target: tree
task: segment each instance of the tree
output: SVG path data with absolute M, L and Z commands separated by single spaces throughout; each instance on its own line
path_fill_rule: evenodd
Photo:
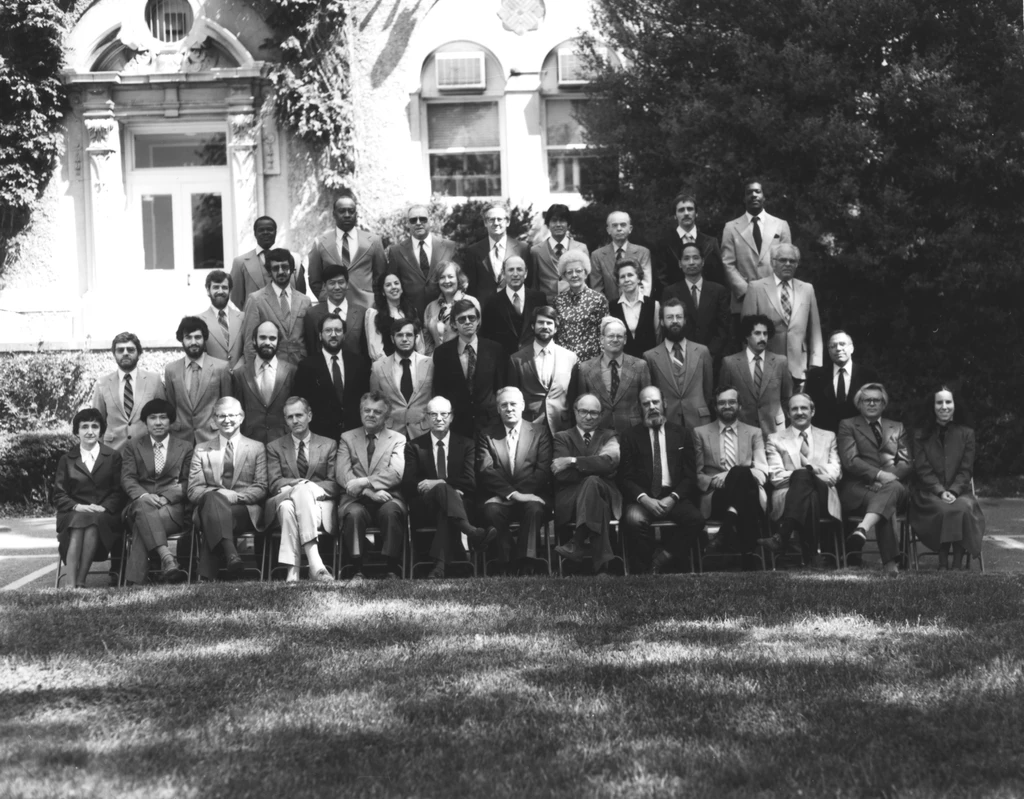
M 1024 240 L 1024 46 L 1020 2 L 911 0 L 598 0 L 598 35 L 626 56 L 627 69 L 601 69 L 583 119 L 592 142 L 618 152 L 625 187 L 619 201 L 636 210 L 649 229 L 668 226 L 671 198 L 683 185 L 697 191 L 703 229 L 720 235 L 723 222 L 742 213 L 741 178 L 763 176 L 771 212 L 788 220 L 803 254 L 800 277 L 815 284 L 826 325 L 851 331 L 860 357 L 879 368 L 904 413 L 939 380 L 960 379 L 973 398 L 983 450 L 981 469 L 1024 472 L 1024 429 L 1019 408 L 1024 366 L 1021 259 Z

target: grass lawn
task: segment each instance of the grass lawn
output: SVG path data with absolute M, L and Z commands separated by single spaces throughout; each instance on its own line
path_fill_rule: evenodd
M 832 574 L 713 574 L 596 582 L 589 579 L 502 579 L 340 586 L 235 584 L 137 590 L 0 594 L 0 796 L 191 797 L 406 796 L 471 797 L 606 796 L 911 797 L 1024 795 L 1024 577 L 928 573 L 892 580 L 857 572 Z

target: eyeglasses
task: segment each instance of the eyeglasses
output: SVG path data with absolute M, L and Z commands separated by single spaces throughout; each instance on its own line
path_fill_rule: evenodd
M 428 223 L 428 217 L 409 217 L 408 222 L 412 224 L 423 223 Z
M 882 398 L 866 397 L 862 397 L 861 403 L 870 405 L 881 404 L 885 400 Z
M 486 220 L 486 224 L 504 223 L 508 222 L 508 218 L 498 217 L 496 218 L 490 218 Z
M 455 321 L 459 324 L 468 324 L 476 322 L 478 320 L 478 316 L 474 315 L 471 316 L 465 315 L 458 317 Z
M 284 272 L 288 272 L 292 271 L 293 267 L 288 264 L 271 264 L 268 270 L 273 273 Z
M 601 415 L 601 410 L 585 410 L 581 409 L 576 411 L 577 415 L 581 416 L 592 417 L 596 417 Z
M 226 421 L 237 418 L 241 418 L 242 414 L 236 413 L 230 414 L 217 414 L 215 418 L 219 421 Z
M 439 420 L 446 419 L 451 416 L 451 412 L 427 412 L 426 416 L 432 419 Z

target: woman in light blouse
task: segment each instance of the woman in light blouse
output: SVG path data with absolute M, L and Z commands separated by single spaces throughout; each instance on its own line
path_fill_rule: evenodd
M 457 263 L 450 261 L 439 263 L 432 267 L 427 280 L 427 287 L 436 283 L 440 295 L 426 306 L 424 313 L 424 329 L 429 335 L 424 335 L 428 354 L 443 343 L 457 337 L 458 332 L 450 317 L 452 305 L 458 300 L 465 299 L 472 301 L 480 313 L 480 305 L 477 299 L 465 293 L 469 281 Z
M 646 351 L 655 347 L 658 341 L 660 310 L 659 303 L 651 297 L 645 295 L 643 289 L 645 276 L 641 266 L 636 261 L 627 258 L 617 263 L 615 269 L 619 292 L 619 301 L 611 304 L 610 314 L 624 322 L 627 329 L 627 342 L 624 353 L 641 359 Z
M 608 302 L 604 294 L 590 288 L 585 284 L 592 267 L 589 258 L 578 250 L 567 250 L 560 258 L 558 264 L 559 277 L 567 282 L 568 288 L 557 297 L 555 305 L 561 316 L 561 320 L 555 342 L 574 352 L 581 362 L 600 355 L 600 327 L 602 318 L 608 315 Z
M 366 310 L 364 327 L 368 354 L 372 362 L 387 356 L 394 352 L 394 344 L 391 338 L 391 328 L 394 320 L 418 318 L 416 308 L 406 295 L 400 276 L 394 271 L 387 271 L 378 278 L 374 287 L 375 307 Z M 416 338 L 415 351 L 425 353 L 427 349 L 421 332 Z

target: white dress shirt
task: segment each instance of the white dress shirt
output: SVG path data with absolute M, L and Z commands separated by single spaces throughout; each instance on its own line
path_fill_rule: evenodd
M 510 467 L 514 472 L 519 439 L 521 432 L 522 423 L 521 421 L 511 428 L 506 428 L 506 443 L 508 448 Z
M 697 229 L 695 225 L 690 231 L 683 230 L 682 227 L 677 225 L 676 231 L 682 243 L 691 242 L 696 243 L 697 233 Z
M 618 301 L 620 305 L 628 331 L 635 334 L 638 325 L 641 309 L 644 299 L 644 295 L 642 291 L 638 289 L 635 300 L 630 302 L 624 294 L 620 294 Z
M 838 384 L 840 369 L 845 370 L 844 380 L 847 397 L 850 397 L 850 381 L 852 373 L 852 357 L 842 366 L 833 363 L 833 387 L 837 397 L 838 395 Z
M 90 450 L 80 446 L 81 459 L 88 472 L 92 473 L 94 469 L 97 458 L 100 451 L 100 446 L 98 444 Z
M 691 281 L 688 276 L 685 280 L 685 286 L 686 290 L 690 295 L 692 299 L 693 296 L 693 288 L 695 285 L 697 290 L 696 303 L 699 306 L 703 290 L 703 277 L 701 276 L 695 281 Z
M 756 353 L 748 347 L 746 347 L 745 352 L 748 362 L 748 367 L 752 380 L 755 376 L 755 357 L 760 356 L 761 359 L 762 373 L 764 369 L 766 361 L 764 352 L 760 353 Z
M 206 353 L 203 351 L 198 359 L 192 360 L 186 356 L 185 371 L 184 378 L 186 393 L 191 393 L 192 381 L 193 376 L 201 380 L 202 370 L 206 364 Z M 196 365 L 200 371 L 195 375 L 192 364 Z
M 218 435 L 220 447 L 221 458 L 217 458 L 211 459 L 211 465 L 213 469 L 215 479 L 218 484 L 223 485 L 223 454 L 227 446 L 228 441 L 232 442 L 233 452 L 233 466 L 237 475 L 237 461 L 239 454 L 238 449 L 241 436 L 240 430 L 237 430 L 230 439 L 225 438 L 222 433 Z
M 124 400 L 124 392 L 126 379 L 129 375 L 131 378 L 131 384 L 134 397 L 138 390 L 138 369 L 137 367 L 128 372 L 120 372 L 120 398 L 122 402 L 122 410 L 124 410 L 123 402 Z
M 332 354 L 322 348 L 322 352 L 327 368 L 328 374 L 331 375 L 333 381 L 333 365 L 332 358 L 337 356 L 337 362 L 340 372 L 343 384 L 344 384 L 346 375 L 344 359 L 340 350 L 337 354 Z
M 347 323 L 347 317 L 349 308 L 349 304 L 347 298 L 342 301 L 341 305 L 335 305 L 329 298 L 327 301 L 328 310 L 329 314 L 335 314 L 340 318 Z
M 272 392 L 276 381 L 276 376 L 278 364 L 277 356 L 276 355 L 266 362 L 261 358 L 257 358 L 254 364 L 257 385 L 263 398 L 266 400 Z
M 406 356 L 402 356 L 397 350 L 389 357 L 392 359 L 392 373 L 395 385 L 400 387 L 403 374 L 403 368 L 401 363 L 402 357 L 407 357 L 410 362 L 410 374 L 412 379 L 414 392 L 417 387 L 416 375 L 418 358 L 422 357 L 415 350 Z
M 540 382 L 546 386 L 550 383 L 554 364 L 554 359 L 553 342 L 543 345 L 535 339 L 533 343 L 534 349 L 534 357 Z M 543 358 L 540 354 L 544 352 Z
M 500 281 L 502 274 L 503 264 L 508 252 L 508 238 L 506 234 L 496 242 L 488 236 L 489 256 L 495 281 Z M 498 255 L 495 254 L 495 247 L 500 245 Z
M 464 376 L 468 376 L 468 357 L 466 354 L 466 347 L 472 344 L 475 353 L 478 359 L 480 354 L 478 337 L 474 337 L 470 342 L 466 342 L 459 336 L 458 345 L 459 358 L 463 369 Z
M 427 260 L 429 264 L 432 256 L 432 236 L 428 233 L 427 237 L 421 241 L 411 236 L 411 241 L 414 258 L 418 264 L 419 260 L 419 256 L 421 249 L 421 243 L 424 244 L 422 248 L 426 255 Z
M 519 308 L 521 314 L 524 311 L 525 307 L 525 286 L 521 286 L 518 290 L 512 290 L 510 286 L 506 286 L 505 290 L 510 303 L 514 309 L 515 305 L 515 297 L 519 296 Z
M 359 250 L 359 242 L 358 227 L 354 227 L 347 233 L 348 239 L 348 245 L 350 264 L 356 260 L 356 255 Z M 343 263 L 342 258 L 342 252 L 344 240 L 346 234 L 341 228 L 336 228 L 336 234 L 337 252 L 339 260 L 339 264 Z
M 655 442 L 655 435 L 657 435 L 660 448 L 661 462 L 662 487 L 671 487 L 671 478 L 667 456 L 667 442 L 665 428 L 664 424 L 656 430 L 653 428 L 649 428 L 649 438 L 652 450 L 652 459 L 653 455 Z
M 443 444 L 445 461 L 446 473 L 450 475 L 450 430 L 444 437 L 439 439 L 432 432 L 431 436 L 433 460 L 436 465 L 437 462 L 438 450 L 438 446 Z

